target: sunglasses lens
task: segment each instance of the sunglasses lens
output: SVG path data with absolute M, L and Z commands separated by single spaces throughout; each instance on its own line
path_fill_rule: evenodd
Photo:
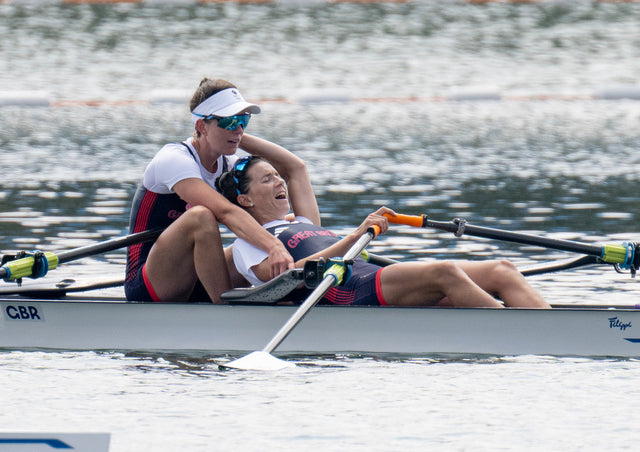
M 232 174 L 237 187 L 236 190 L 237 194 L 240 195 L 242 194 L 239 187 L 240 183 L 238 176 L 245 170 L 247 165 L 254 156 L 250 156 L 238 160 L 234 166 Z
M 251 115 L 248 114 L 244 115 L 237 115 L 226 117 L 219 118 L 217 123 L 218 127 L 228 130 L 236 130 L 241 125 L 245 130 L 250 120 Z
M 246 167 L 250 160 L 252 160 L 253 156 L 248 156 L 250 157 L 244 157 L 238 160 L 234 166 L 235 167 L 233 167 L 236 173 L 240 173 L 244 171 Z

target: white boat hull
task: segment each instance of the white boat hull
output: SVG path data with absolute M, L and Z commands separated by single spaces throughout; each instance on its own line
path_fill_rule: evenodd
M 436 354 L 474 354 L 507 355 L 536 354 L 563 356 L 603 356 L 640 357 L 640 310 L 626 309 L 582 309 L 572 308 L 547 310 L 499 309 L 394 308 L 386 307 L 314 307 L 277 349 L 275 353 L 379 353 L 423 355 Z M 5 298 L 0 300 L 0 349 L 17 349 L 175 351 L 237 354 L 262 349 L 297 308 L 286 306 L 263 306 L 191 304 L 155 304 L 91 301 L 51 301 Z

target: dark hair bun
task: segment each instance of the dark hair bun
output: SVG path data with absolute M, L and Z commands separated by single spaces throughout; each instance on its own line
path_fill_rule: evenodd
M 224 197 L 234 204 L 238 205 L 237 196 L 238 189 L 237 184 L 235 180 L 231 171 L 224 173 L 215 181 L 216 188 Z

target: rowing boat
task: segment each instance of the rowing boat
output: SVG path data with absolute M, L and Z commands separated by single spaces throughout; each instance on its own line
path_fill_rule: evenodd
M 622 307 L 591 307 L 582 305 L 544 310 L 508 308 L 492 309 L 319 306 L 314 308 L 278 348 L 278 353 L 312 354 L 321 353 L 379 353 L 399 355 L 466 354 L 510 355 L 533 354 L 564 356 L 591 356 L 640 357 L 640 310 Z M 68 295 L 62 300 L 13 296 L 0 297 L 0 348 L 11 350 L 40 349 L 180 352 L 191 353 L 236 354 L 261 348 L 296 310 L 297 306 L 254 304 L 237 304 L 225 305 L 170 303 L 131 303 L 113 297 Z
M 640 308 L 618 305 L 563 305 L 553 309 L 338 306 L 315 306 L 313 294 L 300 306 L 282 301 L 291 290 L 302 283 L 317 290 L 327 282 L 332 267 L 325 271 L 318 261 L 317 267 L 289 270 L 260 287 L 235 289 L 224 294 L 227 305 L 188 303 L 138 303 L 103 294 L 91 296 L 76 293 L 122 285 L 121 281 L 76 286 L 64 281 L 54 287 L 0 290 L 0 349 L 90 350 L 172 352 L 216 354 L 236 354 L 259 349 L 268 342 L 262 353 L 267 355 L 277 347 L 280 354 L 369 354 L 420 355 L 448 354 L 505 356 L 524 354 L 599 357 L 640 357 Z M 576 252 L 587 255 L 568 263 L 548 266 L 522 274 L 536 274 L 596 264 L 613 264 L 617 270 L 628 269 L 633 276 L 640 267 L 640 243 L 598 246 L 473 226 L 459 220 L 451 223 L 433 222 L 424 217 L 397 216 L 395 220 L 418 226 L 445 229 L 459 236 L 463 233 Z M 8 280 L 39 276 L 61 263 L 151 239 L 160 231 L 147 231 L 60 253 L 39 253 L 9 261 L 0 268 L 0 277 Z

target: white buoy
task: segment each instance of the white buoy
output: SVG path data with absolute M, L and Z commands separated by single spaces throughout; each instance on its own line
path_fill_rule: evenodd
M 612 100 L 625 99 L 640 100 L 640 85 L 623 84 L 608 87 L 604 87 L 596 91 L 594 97 L 595 99 L 604 100 Z
M 446 97 L 448 99 L 452 101 L 497 101 L 501 100 L 501 95 L 498 89 L 490 86 L 486 87 L 480 86 L 482 87 L 463 87 L 451 89 Z
M 177 89 L 171 90 L 163 89 L 165 90 L 152 90 L 148 98 L 148 102 L 151 104 L 164 104 L 168 103 L 189 105 L 188 103 L 193 93 L 186 90 L 181 90 Z
M 348 103 L 352 100 L 348 90 L 334 89 L 328 88 L 330 89 L 317 89 L 301 91 L 297 98 L 297 102 L 302 104 L 321 103 Z
M 50 106 L 49 94 L 42 91 L 0 91 L 0 106 L 43 106 L 47 107 Z

